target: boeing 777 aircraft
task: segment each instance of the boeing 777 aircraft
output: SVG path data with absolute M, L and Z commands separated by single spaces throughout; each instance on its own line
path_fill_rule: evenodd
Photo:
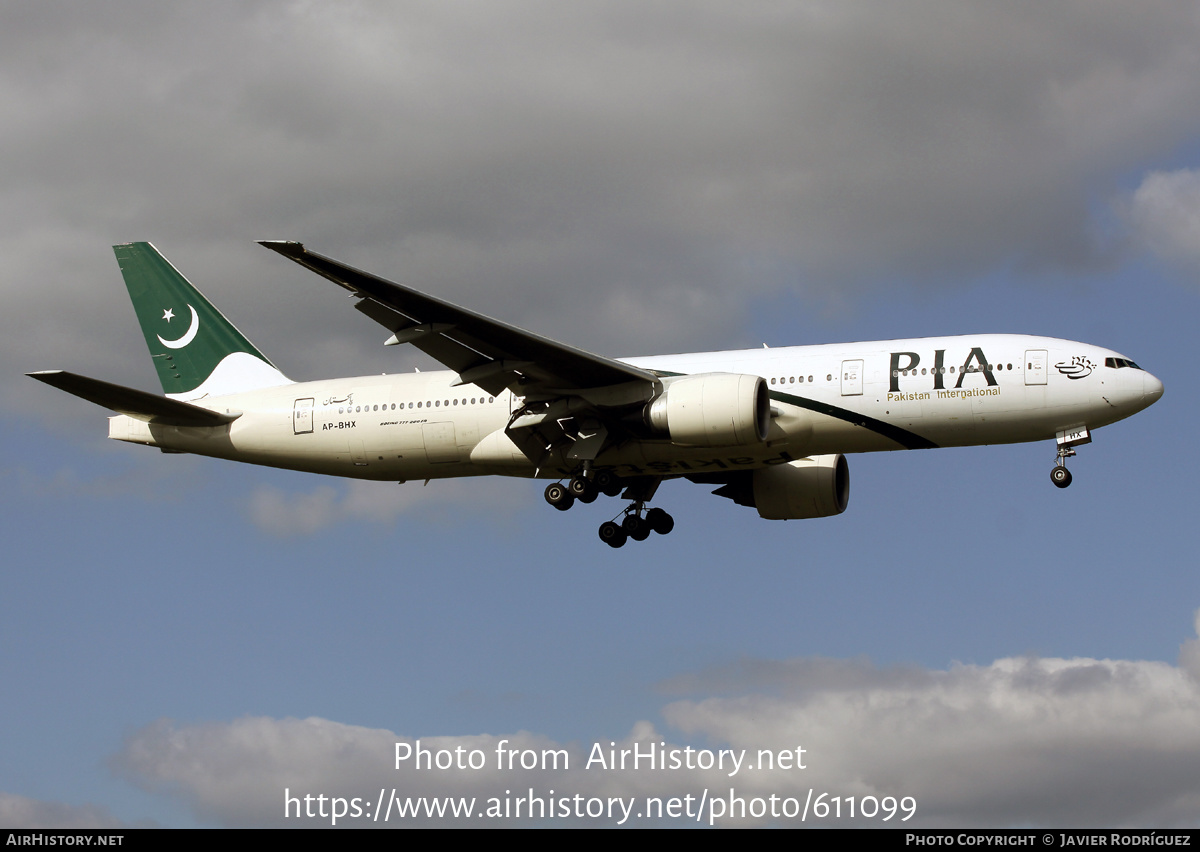
M 108 425 L 110 438 L 183 452 L 310 472 L 380 481 L 495 475 L 550 478 L 544 497 L 557 510 L 619 494 L 630 503 L 598 529 L 601 540 L 614 547 L 671 531 L 675 521 L 661 508 L 646 508 L 663 479 L 685 477 L 770 519 L 815 518 L 843 513 L 849 497 L 847 453 L 1056 440 L 1058 453 L 1051 480 L 1061 488 L 1072 482 L 1064 461 L 1099 428 L 1139 412 L 1162 396 L 1162 382 L 1130 360 L 1105 348 L 1053 338 L 994 334 L 613 359 L 576 349 L 371 275 L 305 249 L 299 242 L 260 243 L 352 292 L 358 310 L 388 329 L 387 345 L 413 344 L 449 370 L 292 383 L 148 242 L 113 247 L 166 397 L 62 371 L 30 373 L 34 378 L 117 412 Z

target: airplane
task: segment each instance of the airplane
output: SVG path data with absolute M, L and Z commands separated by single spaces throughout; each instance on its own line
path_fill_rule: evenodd
M 664 479 L 684 478 L 771 519 L 807 519 L 841 514 L 849 503 L 848 453 L 1056 440 L 1052 483 L 1064 489 L 1073 479 L 1065 464 L 1095 429 L 1128 417 L 1161 398 L 1163 383 L 1123 355 L 1097 346 L 1046 337 L 990 334 L 613 359 L 577 349 L 347 266 L 290 241 L 261 241 L 264 246 L 351 291 L 358 310 L 387 329 L 386 345 L 412 344 L 448 370 L 293 383 L 149 243 L 139 241 L 113 247 L 165 395 L 154 394 L 63 371 L 34 372 L 29 376 L 111 410 L 109 437 L 174 453 L 190 453 L 274 467 L 361 479 L 399 481 L 485 475 L 552 479 L 543 496 L 556 510 L 618 494 L 630 503 L 599 527 L 599 538 L 614 548 L 673 530 L 675 520 L 661 507 L 647 507 Z

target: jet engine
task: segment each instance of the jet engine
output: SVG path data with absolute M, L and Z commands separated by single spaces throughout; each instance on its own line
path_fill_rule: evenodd
M 646 406 L 645 420 L 655 434 L 668 436 L 676 445 L 708 447 L 739 446 L 765 442 L 770 422 L 770 404 L 766 382 L 762 377 L 742 374 L 713 373 L 678 377 L 670 381 L 665 390 Z
M 763 519 L 800 519 L 822 517 L 840 514 L 847 508 L 849 495 L 849 471 L 845 457 L 840 454 L 818 455 L 752 471 L 752 492 L 755 507 Z

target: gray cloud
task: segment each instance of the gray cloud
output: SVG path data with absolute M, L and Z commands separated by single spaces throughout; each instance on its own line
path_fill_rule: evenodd
M 117 819 L 104 808 L 93 805 L 71 805 L 59 802 L 38 800 L 8 793 L 0 792 L 0 828 L 33 830 L 89 829 L 153 827 L 147 824 L 129 825 Z
M 133 734 L 114 762 L 138 786 L 180 798 L 202 819 L 221 825 L 284 825 L 283 793 L 359 797 L 374 804 L 381 789 L 406 797 L 474 797 L 480 809 L 489 797 L 540 795 L 636 798 L 643 809 L 645 797 L 738 797 L 767 803 L 771 795 L 803 802 L 809 789 L 835 796 L 914 798 L 917 811 L 909 826 L 1124 826 L 1192 824 L 1200 808 L 1200 683 L 1194 675 L 1197 642 L 1183 644 L 1180 666 L 1145 661 L 1009 658 L 985 666 L 955 665 L 944 671 L 878 668 L 863 660 L 748 661 L 738 666 L 678 679 L 671 688 L 721 692 L 723 696 L 674 702 L 662 713 L 674 736 L 661 735 L 650 722 L 637 722 L 619 743 L 599 742 L 600 754 L 641 747 L 747 750 L 747 763 L 736 775 L 718 767 L 689 770 L 586 768 L 594 743 L 558 743 L 534 734 L 447 736 L 420 740 L 429 752 L 479 749 L 483 756 L 479 769 L 394 768 L 395 742 L 413 745 L 413 739 L 384 730 L 358 728 L 323 719 L 250 718 L 181 728 L 163 721 Z M 565 753 L 554 769 L 498 770 L 495 754 L 504 739 L 503 750 Z M 754 768 L 763 748 L 795 755 L 802 746 L 805 769 Z M 724 825 L 797 822 L 751 817 L 715 820 Z
M 102 12 L 53 1 L 22 8 L 0 34 L 0 96 L 9 129 L 0 145 L 7 180 L 0 201 L 6 273 L 0 335 L 6 359 L 29 367 L 90 365 L 116 380 L 149 379 L 131 323 L 107 245 L 127 239 L 152 239 L 301 378 L 390 368 L 397 355 L 379 351 L 376 329 L 344 309 L 327 286 L 247 245 L 252 238 L 286 237 L 539 331 L 614 355 L 748 343 L 743 314 L 752 297 L 788 288 L 840 302 L 897 280 L 933 287 L 1009 267 L 1085 271 L 1109 260 L 1109 248 L 1096 242 L 1090 208 L 1115 193 L 1118 178 L 1173 150 L 1198 129 L 1197 16 L 1193 8 L 1165 0 L 1137 5 L 1078 1 L 1045 6 L 859 3 L 757 4 L 751 11 L 721 3 L 498 3 L 466 12 L 457 4 L 133 3 Z

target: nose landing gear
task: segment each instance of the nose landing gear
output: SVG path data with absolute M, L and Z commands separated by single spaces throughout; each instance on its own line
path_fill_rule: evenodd
M 1051 473 L 1051 479 L 1054 485 L 1060 488 L 1067 488 L 1072 483 L 1072 476 L 1065 465 L 1065 460 L 1076 455 L 1075 447 L 1091 442 L 1091 438 L 1086 428 L 1081 427 L 1076 429 L 1060 431 L 1056 436 L 1058 446 L 1056 464 Z

